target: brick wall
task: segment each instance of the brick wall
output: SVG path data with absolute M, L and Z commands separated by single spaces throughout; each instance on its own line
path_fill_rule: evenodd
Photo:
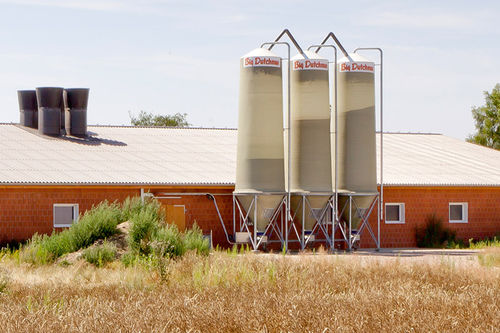
M 457 232 L 457 237 L 466 240 L 470 238 L 482 238 L 500 233 L 500 188 L 476 187 L 386 187 L 384 191 L 384 202 L 405 202 L 405 224 L 387 224 L 381 221 L 381 247 L 415 247 L 415 226 L 424 224 L 427 216 L 434 212 L 443 219 L 444 224 Z M 79 203 L 80 214 L 105 199 L 112 201 L 117 200 L 121 201 L 130 196 L 140 195 L 140 187 L 17 187 L 0 187 L 0 243 L 16 240 L 24 240 L 29 238 L 35 233 L 51 233 L 53 228 L 53 203 Z M 217 215 L 213 201 L 205 196 L 196 196 L 183 195 L 159 200 L 164 204 L 186 205 L 186 227 L 191 227 L 195 221 L 206 232 L 212 230 L 215 244 L 228 245 Z M 221 213 L 229 233 L 232 233 L 232 195 L 232 188 L 174 188 L 146 188 L 145 190 L 159 195 L 163 192 L 214 192 Z M 468 202 L 468 224 L 453 224 L 448 222 L 448 202 Z M 362 236 L 361 247 L 374 247 L 366 231 Z M 369 220 L 376 233 L 376 210 Z
M 443 220 L 444 226 L 456 231 L 457 238 L 465 240 L 472 238 L 482 238 L 495 236 L 500 233 L 500 187 L 384 187 L 384 203 L 405 203 L 405 224 L 388 224 L 383 221 L 381 223 L 381 247 L 416 247 L 415 227 L 425 225 L 426 217 L 434 213 Z M 449 202 L 468 202 L 468 223 L 449 223 Z M 375 245 L 365 232 L 362 238 L 361 247 L 371 247 Z M 376 211 L 370 217 L 370 223 L 376 232 Z

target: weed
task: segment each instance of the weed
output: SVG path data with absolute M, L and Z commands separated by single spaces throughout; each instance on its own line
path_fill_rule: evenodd
M 0 294 L 5 293 L 7 290 L 8 284 L 9 286 L 10 278 L 8 272 L 5 270 L 0 268 Z
M 456 243 L 455 233 L 451 230 L 443 226 L 442 219 L 436 216 L 436 214 L 432 214 L 427 217 L 426 224 L 424 227 L 416 229 L 416 236 L 417 246 L 422 247 L 439 248 L 446 244 L 452 243 Z
M 478 260 L 481 265 L 488 267 L 500 267 L 500 247 L 496 247 L 485 248 L 479 255 L 478 253 Z
M 108 263 L 114 260 L 116 256 L 116 247 L 111 243 L 105 241 L 102 245 L 97 246 L 88 248 L 82 252 L 82 256 L 86 261 L 98 267 L 102 267 Z
M 154 211 L 149 209 L 145 210 L 142 210 L 135 214 L 130 217 L 131 224 L 129 234 L 129 239 L 128 239 L 130 248 L 137 254 L 146 255 L 150 254 L 152 249 L 151 246 L 151 241 L 153 240 L 153 236 L 157 233 L 160 226 L 160 222 L 157 216 Z
M 194 251 L 200 255 L 208 255 L 210 248 L 209 240 L 203 236 L 202 230 L 198 227 L 196 222 L 191 229 L 186 231 L 184 235 L 183 240 L 184 246 L 187 251 Z
M 475 241 L 473 239 L 469 239 L 469 247 L 472 249 L 480 249 L 492 247 L 500 247 L 500 237 L 494 236 L 494 237 L 490 239 L 486 239 Z
M 165 257 L 170 258 L 182 256 L 186 251 L 187 248 L 182 236 L 175 225 L 167 225 L 158 229 L 153 236 L 153 241 L 151 242 L 151 246 L 156 256 L 161 257 Z

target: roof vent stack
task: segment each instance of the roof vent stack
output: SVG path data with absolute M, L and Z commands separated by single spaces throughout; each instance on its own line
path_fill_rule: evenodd
M 55 87 L 40 87 L 36 89 L 36 94 L 38 106 L 38 132 L 45 135 L 58 136 L 61 134 L 61 112 L 63 105 L 63 88 Z
M 38 124 L 38 121 L 36 91 L 34 90 L 20 90 L 16 93 L 18 93 L 18 100 L 20 112 L 20 125 L 33 128 L 37 128 Z
M 74 88 L 70 89 L 65 89 L 63 94 L 65 127 L 66 133 L 68 135 L 80 137 L 85 137 L 87 134 L 87 111 L 89 92 L 89 88 Z

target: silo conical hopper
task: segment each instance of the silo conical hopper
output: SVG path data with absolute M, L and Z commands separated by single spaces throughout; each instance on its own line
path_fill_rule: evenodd
M 284 175 L 283 117 L 283 108 L 282 65 L 281 58 L 266 49 L 258 48 L 243 56 L 240 60 L 240 83 L 237 158 L 235 192 L 245 211 L 252 209 L 249 216 L 251 220 L 257 227 L 258 231 L 264 231 L 269 223 L 272 213 L 282 200 L 285 192 Z M 257 196 L 257 213 L 255 216 L 251 202 Z
M 357 229 L 361 220 L 360 216 L 369 208 L 377 193 L 376 166 L 375 107 L 375 94 L 374 71 L 375 63 L 353 52 L 347 57 L 340 59 L 337 66 L 338 74 L 338 163 L 339 212 L 349 199 L 348 193 L 356 193 L 352 198 L 353 202 L 351 212 L 351 225 L 353 229 Z M 349 210 L 346 206 L 342 217 L 348 222 Z
M 303 195 L 307 196 L 308 203 L 303 207 L 306 211 L 304 225 L 305 230 L 311 230 L 315 224 L 321 210 L 325 207 L 332 194 L 332 169 L 330 137 L 330 101 L 328 60 L 311 51 L 305 51 L 304 55 L 299 54 L 292 58 L 291 89 L 291 181 L 291 192 L 299 195 L 292 195 L 292 209 L 297 211 Z M 303 221 L 301 212 L 295 212 L 298 222 Z
M 37 112 L 37 108 L 36 91 L 34 90 L 20 90 L 16 93 L 18 93 L 18 100 L 20 112 L 20 125 L 33 128 L 36 128 L 37 123 L 35 117 Z
M 63 97 L 64 97 L 65 125 L 66 134 L 68 135 L 84 137 L 87 133 L 87 111 L 89 92 L 89 88 L 73 88 L 69 89 L 65 89 Z
M 61 115 L 63 95 L 63 88 L 53 87 L 43 87 L 39 88 L 36 88 L 36 92 L 38 107 L 38 132 L 45 135 L 51 135 L 56 136 L 60 135 L 61 127 Z

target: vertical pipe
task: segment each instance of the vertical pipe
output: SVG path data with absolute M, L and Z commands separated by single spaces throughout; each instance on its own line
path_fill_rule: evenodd
M 348 244 L 348 248 L 350 252 L 352 248 L 352 226 L 351 222 L 352 218 L 352 195 L 350 195 L 349 198 L 349 225 Z
M 380 250 L 380 210 L 380 197 L 378 197 L 377 200 L 378 207 L 377 208 L 377 227 L 378 231 L 377 238 L 377 250 Z
M 258 218 L 257 211 L 258 213 L 257 206 L 257 195 L 254 195 L 254 219 L 253 223 L 254 231 L 254 250 L 257 250 L 257 232 Z
M 291 66 L 290 47 L 287 43 L 288 47 L 288 78 L 287 76 L 288 86 L 287 98 L 288 104 L 288 137 L 287 139 L 288 143 L 288 163 L 287 186 L 287 204 L 288 202 L 287 209 L 287 221 L 290 220 L 291 222 L 291 193 L 290 189 L 291 175 L 291 125 L 291 84 L 290 80 L 291 76 Z M 287 222 L 286 235 L 286 252 L 288 252 L 288 224 Z
M 380 215 L 382 219 L 384 219 L 384 215 L 383 211 L 384 207 L 383 202 L 383 50 L 379 49 L 381 59 L 380 68 L 380 156 L 380 163 L 381 179 L 380 188 L 381 194 L 379 199 L 380 209 Z M 380 249 L 380 219 L 378 219 L 378 223 L 377 227 L 378 231 L 377 238 L 378 236 L 378 249 Z
M 305 229 L 304 231 L 305 225 L 306 206 L 306 198 L 304 194 L 302 194 L 302 224 L 301 229 L 302 227 L 301 234 L 301 246 L 303 250 L 305 247 Z
M 233 208 L 233 236 L 237 235 L 236 234 L 236 207 L 235 202 L 236 198 L 233 194 L 233 200 L 232 204 Z M 234 238 L 233 240 L 235 240 Z
M 383 191 L 384 187 L 383 186 L 383 50 L 380 48 L 357 48 L 353 51 L 356 52 L 359 50 L 375 50 L 379 52 L 380 56 L 380 110 L 380 194 L 378 212 L 379 217 L 377 222 L 378 236 L 377 234 L 378 242 L 378 249 L 380 249 L 380 243 L 381 245 L 380 236 L 380 220 L 384 220 L 384 215 L 383 208 L 384 210 Z
M 334 87 L 335 95 L 334 102 L 335 124 L 335 137 L 334 154 L 335 158 L 334 163 L 335 167 L 334 184 L 335 182 L 334 188 L 335 196 L 333 209 L 332 216 L 332 250 L 334 250 L 335 233 L 334 230 L 335 223 L 337 222 L 338 208 L 338 113 L 337 111 L 338 107 L 337 102 L 338 98 L 337 83 L 337 50 L 335 46 L 330 44 L 324 44 L 331 34 L 336 43 L 342 48 L 344 53 L 347 54 L 338 40 L 333 33 L 329 33 L 321 45 L 311 45 L 308 50 L 317 46 L 316 53 L 323 47 L 329 47 L 333 48 L 334 54 Z

